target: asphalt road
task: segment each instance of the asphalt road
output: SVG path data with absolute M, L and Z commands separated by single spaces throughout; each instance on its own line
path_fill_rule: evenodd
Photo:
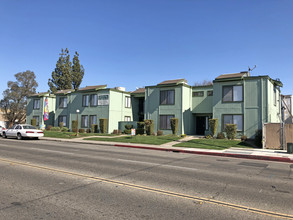
M 292 206 L 293 198 L 292 164 L 285 163 L 185 154 L 97 145 L 68 143 L 60 142 L 5 139 L 0 139 L 0 219 L 146 219 L 277 219 L 281 218 L 293 219 L 293 210 Z

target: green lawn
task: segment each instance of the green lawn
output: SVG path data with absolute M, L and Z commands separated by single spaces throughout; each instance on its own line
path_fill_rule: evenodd
M 216 139 L 195 139 L 187 142 L 180 143 L 175 145 L 175 147 L 197 148 L 208 149 L 222 150 L 227 149 L 232 147 L 245 148 L 252 148 L 251 145 L 247 144 L 247 143 L 236 140 Z
M 127 136 L 111 138 L 85 138 L 85 140 L 107 141 L 114 142 L 133 143 L 147 144 L 160 145 L 169 142 L 178 140 L 181 137 L 170 135 L 166 135 L 164 136 Z
M 118 135 L 109 134 L 93 133 L 79 133 L 77 137 L 75 132 L 66 132 L 50 131 L 44 131 L 44 135 L 45 137 L 60 138 L 64 138 L 69 139 L 82 137 L 95 136 L 116 136 Z

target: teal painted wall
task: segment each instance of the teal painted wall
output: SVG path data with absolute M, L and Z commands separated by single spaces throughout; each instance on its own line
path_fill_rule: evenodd
M 207 95 L 208 91 L 213 91 L 213 85 L 209 86 L 204 86 L 194 87 L 192 88 L 192 92 L 197 92 L 201 91 L 204 92 L 204 96 L 202 97 L 192 97 L 192 113 L 201 114 L 211 114 L 213 111 L 213 96 L 209 96 Z

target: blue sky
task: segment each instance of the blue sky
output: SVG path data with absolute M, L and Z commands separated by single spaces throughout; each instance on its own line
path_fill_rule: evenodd
M 220 74 L 245 71 L 257 64 L 257 69 L 252 71 L 251 75 L 268 75 L 274 79 L 279 77 L 285 86 L 281 89 L 283 94 L 293 94 L 293 12 L 293 0 L 135 0 L 84 0 L 80 1 L 52 0 L 48 1 L 30 0 L 0 0 L 0 73 L 1 77 L 0 86 L 0 93 L 7 88 L 7 81 L 15 79 L 14 74 L 27 70 L 35 71 L 39 86 L 37 91 L 41 92 L 49 90 L 47 83 L 59 57 L 61 48 L 68 48 L 72 57 L 77 50 L 80 55 L 80 61 L 85 69 L 85 75 L 81 87 L 92 85 L 108 84 L 108 87 L 123 86 L 128 92 L 147 85 L 153 85 L 168 79 L 186 78 L 190 85 L 205 80 L 212 80 Z

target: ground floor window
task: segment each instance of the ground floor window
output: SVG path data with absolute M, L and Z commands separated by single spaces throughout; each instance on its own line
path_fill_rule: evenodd
M 37 120 L 36 121 L 36 126 L 39 126 L 39 116 L 33 116 L 33 119 Z
M 90 125 L 95 124 L 97 124 L 97 116 L 95 115 L 91 115 L 90 118 Z
M 60 115 L 58 118 L 58 126 L 60 126 L 60 123 L 63 122 L 63 126 L 66 127 L 67 125 L 66 120 L 67 122 L 67 116 Z
M 87 128 L 89 126 L 88 119 L 88 115 L 82 115 L 81 118 L 81 127 L 83 128 Z
M 163 130 L 171 130 L 171 124 L 170 119 L 176 117 L 173 115 L 160 115 L 160 129 Z
M 124 122 L 125 121 L 131 121 L 131 117 L 129 116 L 125 116 Z
M 243 131 L 243 115 L 234 115 L 230 114 L 232 115 L 223 115 L 223 130 L 225 130 L 226 123 L 227 124 L 236 124 L 237 126 L 237 131 Z

